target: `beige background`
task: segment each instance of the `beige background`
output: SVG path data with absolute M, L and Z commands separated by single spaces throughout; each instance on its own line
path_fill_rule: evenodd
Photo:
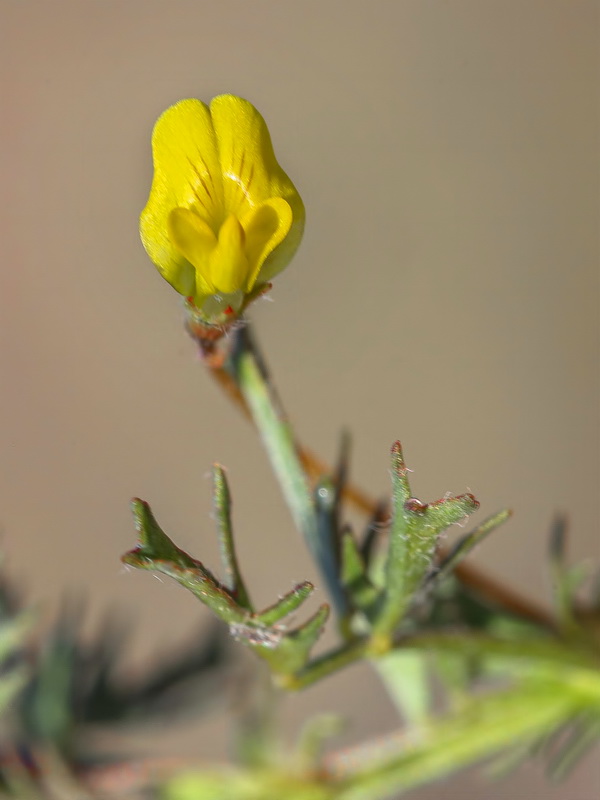
M 149 137 L 155 117 L 177 98 L 234 92 L 254 101 L 270 125 L 278 158 L 302 192 L 308 216 L 304 243 L 292 266 L 251 314 L 301 438 L 331 459 L 343 425 L 355 432 L 354 477 L 375 494 L 388 491 L 388 445 L 402 437 L 417 494 L 426 500 L 470 488 L 482 502 L 484 514 L 510 504 L 515 520 L 475 555 L 478 562 L 540 601 L 550 597 L 544 563 L 547 530 L 555 510 L 570 513 L 573 558 L 597 558 L 598 406 L 598 3 L 579 0 L 418 0 L 395 2 L 158 2 L 154 0 L 21 2 L 1 0 L 2 132 L 2 411 L 0 521 L 12 571 L 49 610 L 66 589 L 87 591 L 92 617 L 111 604 L 136 620 L 131 652 L 138 667 L 150 653 L 182 639 L 205 614 L 183 591 L 144 574 L 123 573 L 118 557 L 134 540 L 127 499 L 135 494 L 151 501 L 160 520 L 180 544 L 216 567 L 217 548 L 209 515 L 208 466 L 216 459 L 228 466 L 235 498 L 238 542 L 248 581 L 261 602 L 314 573 L 277 492 L 253 432 L 233 412 L 204 372 L 182 328 L 179 298 L 153 269 L 138 240 L 137 216 L 146 199 L 151 175 Z M 396 724 L 379 684 L 365 667 L 357 667 L 290 702 L 285 715 L 293 732 L 310 709 L 341 710 L 352 720 L 346 743 Z M 479 774 L 447 782 L 443 797 L 531 797 L 593 800 L 600 776 L 591 758 L 568 786 L 548 791 L 534 766 L 490 790 Z M 187 739 L 187 750 L 208 758 L 225 754 L 227 722 L 215 718 Z M 441 789 L 430 788 L 418 796 L 437 798 Z

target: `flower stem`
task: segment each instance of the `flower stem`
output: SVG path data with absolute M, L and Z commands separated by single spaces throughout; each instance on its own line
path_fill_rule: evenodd
M 238 338 L 238 347 L 232 362 L 238 385 L 254 420 L 297 527 L 304 535 L 310 544 L 314 544 L 315 526 L 315 513 L 310 488 L 298 456 L 290 425 L 279 406 L 264 370 L 245 331 Z
M 291 427 L 267 374 L 266 369 L 250 336 L 248 328 L 237 330 L 234 347 L 227 367 L 233 376 L 264 444 L 272 467 L 297 527 L 302 534 L 312 555 L 320 569 L 339 617 L 344 618 L 347 608 L 345 595 L 339 580 L 336 552 L 332 552 L 336 542 L 337 531 L 326 532 L 317 514 L 310 486 L 300 458 Z

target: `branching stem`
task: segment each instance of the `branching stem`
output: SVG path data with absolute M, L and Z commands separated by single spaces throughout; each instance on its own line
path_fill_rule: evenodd
M 550 612 L 484 572 L 468 562 L 463 562 L 455 568 L 454 573 L 460 581 L 487 602 L 501 610 L 552 630 L 556 629 L 557 621 Z M 235 376 L 227 367 L 229 356 L 229 352 L 217 353 L 213 347 L 205 348 L 201 340 L 196 339 L 204 355 L 206 364 L 212 376 L 230 399 L 247 419 L 252 420 L 252 415 Z M 316 481 L 324 475 L 331 474 L 331 468 L 311 451 L 296 442 L 294 446 L 294 461 L 303 468 L 305 476 L 310 480 Z M 349 482 L 343 488 L 343 498 L 358 510 L 371 517 L 375 514 L 380 504 L 360 488 Z M 263 364 L 263 358 L 259 356 L 256 344 L 252 342 L 253 357 Z M 235 345 L 237 339 L 233 338 L 227 342 L 229 346 Z M 241 332 L 248 337 L 248 326 Z M 289 423 L 287 429 L 289 435 Z

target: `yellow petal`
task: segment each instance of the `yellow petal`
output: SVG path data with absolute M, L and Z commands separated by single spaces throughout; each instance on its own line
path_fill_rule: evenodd
M 292 209 L 295 221 L 304 220 L 304 206 L 292 182 L 279 165 L 275 157 L 270 135 L 264 119 L 255 107 L 248 101 L 232 95 L 222 95 L 213 98 L 209 106 L 219 150 L 219 156 L 223 177 L 224 196 L 227 209 L 241 218 L 245 215 L 239 212 L 249 206 L 257 206 L 269 198 L 280 197 L 286 200 Z
M 217 239 L 212 230 L 205 221 L 192 211 L 186 208 L 175 208 L 170 212 L 167 222 L 170 240 L 184 257 L 195 268 L 195 282 L 194 291 L 188 293 L 194 296 L 198 294 L 203 295 L 214 293 L 216 289 L 210 278 L 211 268 L 210 264 L 211 254 L 217 246 Z
M 154 176 L 149 199 L 140 219 L 140 230 L 142 241 L 150 257 L 167 279 L 185 268 L 181 251 L 170 239 L 168 231 L 168 217 L 175 207 L 187 207 L 196 210 L 216 231 L 223 218 L 223 190 L 216 138 L 209 109 L 200 100 L 190 99 L 181 101 L 168 109 L 160 116 L 155 125 L 152 140 Z
M 210 109 L 219 150 L 219 155 L 223 176 L 224 195 L 228 210 L 235 212 L 240 219 L 244 219 L 250 208 L 255 207 L 273 198 L 283 198 L 292 211 L 292 222 L 284 239 L 266 255 L 258 273 L 254 272 L 251 279 L 251 285 L 268 282 L 288 265 L 299 245 L 304 231 L 305 212 L 303 203 L 293 183 L 276 161 L 268 129 L 263 118 L 250 102 L 232 95 L 221 95 L 211 100 Z
M 270 198 L 259 206 L 251 211 L 243 221 L 246 237 L 246 251 L 252 271 L 248 282 L 247 291 L 252 289 L 266 259 L 273 251 L 286 237 L 292 224 L 292 211 L 288 203 L 281 198 Z
M 248 280 L 250 276 L 250 268 L 245 250 L 245 232 L 235 215 L 229 215 L 224 222 L 219 231 L 218 244 L 210 255 L 210 275 L 211 283 L 215 286 L 217 293 L 230 294 L 240 291 L 246 292 Z
M 292 207 L 293 220 L 289 231 L 283 240 L 266 258 L 255 280 L 256 284 L 266 283 L 270 281 L 285 268 L 293 257 L 302 239 L 304 228 L 304 208 L 299 197 L 298 198 L 299 203 Z M 298 204 L 302 208 L 302 213 L 298 214 Z
M 257 205 L 274 194 L 271 190 L 272 177 L 280 169 L 275 159 L 269 132 L 263 118 L 250 102 L 232 95 L 221 95 L 211 100 L 210 111 L 218 144 L 220 164 L 223 176 L 224 198 L 227 209 L 240 217 L 249 206 Z

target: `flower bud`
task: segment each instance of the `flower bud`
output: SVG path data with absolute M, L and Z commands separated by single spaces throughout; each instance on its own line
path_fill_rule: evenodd
M 209 106 L 196 99 L 182 100 L 166 110 L 156 122 L 152 139 L 154 175 L 149 198 L 140 218 L 141 239 L 148 254 L 166 280 L 192 303 L 197 317 L 208 325 L 226 325 L 236 318 L 250 301 L 267 290 L 273 277 L 285 268 L 296 251 L 303 233 L 305 215 L 303 203 L 293 184 L 276 161 L 267 127 L 261 115 L 247 100 L 231 95 L 221 95 L 213 99 Z

